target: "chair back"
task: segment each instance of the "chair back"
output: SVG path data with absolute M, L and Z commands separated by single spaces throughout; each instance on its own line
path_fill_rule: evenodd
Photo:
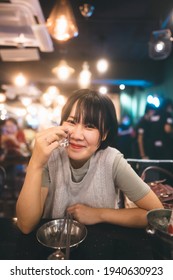
M 4 168 L 5 167 L 0 166 L 0 195 L 2 191 L 3 190 L 6 183 L 6 172 Z
M 173 173 L 166 169 L 158 166 L 148 166 L 148 167 L 144 169 L 141 175 L 141 177 L 144 181 L 148 182 L 152 181 L 161 180 L 165 179 L 165 181 L 169 179 L 173 181 Z M 150 172 L 150 177 L 147 177 L 147 176 Z

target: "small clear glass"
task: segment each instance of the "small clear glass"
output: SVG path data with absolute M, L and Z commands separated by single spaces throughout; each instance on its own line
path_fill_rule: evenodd
M 69 144 L 69 136 L 67 136 L 67 137 L 62 139 L 59 141 L 57 142 L 59 142 L 59 146 L 62 147 L 67 147 Z

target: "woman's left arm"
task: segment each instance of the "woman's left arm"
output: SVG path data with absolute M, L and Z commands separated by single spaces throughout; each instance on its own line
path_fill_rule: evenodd
M 152 189 L 148 194 L 141 199 L 135 202 L 135 204 L 139 207 L 131 208 L 116 209 L 108 208 L 93 208 L 86 205 L 80 204 L 76 204 L 69 207 L 68 207 L 67 211 L 72 214 L 74 218 L 80 222 L 88 225 L 92 224 L 101 223 L 107 223 L 116 224 L 121 226 L 132 227 L 146 227 L 147 225 L 147 211 L 154 209 L 161 208 L 163 208 L 163 205 L 153 192 Z
M 79 222 L 86 224 L 94 224 L 103 222 L 115 224 L 123 226 L 132 227 L 145 227 L 147 224 L 147 211 L 158 208 L 163 208 L 163 205 L 155 194 L 145 182 L 140 178 L 123 157 L 121 153 L 118 153 L 114 162 L 113 169 L 113 178 L 115 186 L 118 186 L 121 191 L 125 194 L 135 203 L 137 207 L 131 208 L 116 209 L 112 208 L 94 208 L 87 205 L 81 204 L 76 204 L 68 207 L 67 211 L 71 213 Z
M 150 190 L 149 193 L 142 198 L 135 202 L 135 204 L 139 207 L 131 208 L 115 209 L 115 212 L 111 211 L 109 213 L 109 209 L 105 209 L 105 212 L 104 209 L 101 216 L 104 222 L 108 222 L 117 224 L 122 226 L 133 227 L 146 227 L 148 222 L 147 221 L 147 212 L 151 210 L 158 209 L 162 209 L 164 208 L 161 202 L 152 190 Z

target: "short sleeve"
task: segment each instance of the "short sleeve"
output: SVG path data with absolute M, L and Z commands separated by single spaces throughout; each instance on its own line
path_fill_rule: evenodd
M 132 168 L 128 162 L 122 156 L 117 159 L 115 158 L 113 166 L 113 174 L 114 182 L 115 186 L 121 190 L 124 194 L 126 194 L 129 199 L 134 202 L 142 198 L 149 193 L 150 189 L 150 188 L 139 176 Z
M 42 177 L 42 187 L 49 187 L 50 183 L 50 178 L 48 168 L 48 166 L 45 166 L 43 170 Z

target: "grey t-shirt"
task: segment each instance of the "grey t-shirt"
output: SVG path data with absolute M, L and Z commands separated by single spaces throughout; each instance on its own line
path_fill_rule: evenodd
M 43 178 L 42 185 L 49 188 L 48 196 L 45 205 L 44 213 L 43 217 L 56 218 L 62 217 L 67 207 L 75 203 L 81 203 L 86 204 L 92 207 L 109 208 L 118 208 L 119 197 L 120 189 L 131 201 L 137 201 L 146 195 L 150 189 L 148 185 L 142 181 L 142 180 L 135 172 L 127 162 L 119 151 L 109 147 L 104 150 L 100 150 L 89 159 L 81 168 L 77 169 L 72 168 L 65 149 L 63 148 L 57 149 L 53 152 L 43 173 Z

